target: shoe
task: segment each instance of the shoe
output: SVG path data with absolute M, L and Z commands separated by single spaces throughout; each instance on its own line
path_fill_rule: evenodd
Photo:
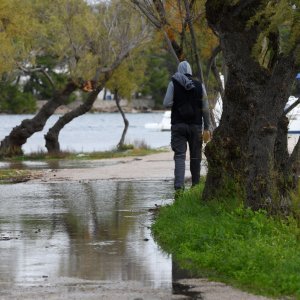
M 174 195 L 174 199 L 175 201 L 179 199 L 180 199 L 184 192 L 184 188 L 178 188 L 180 189 L 176 189 Z

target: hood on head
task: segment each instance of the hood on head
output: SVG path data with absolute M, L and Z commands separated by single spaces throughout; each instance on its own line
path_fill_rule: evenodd
M 192 70 L 190 65 L 187 61 L 183 61 L 179 63 L 178 68 L 178 72 L 182 74 L 187 74 L 192 75 Z
M 174 79 L 183 86 L 186 90 L 190 90 L 194 88 L 195 87 L 193 81 L 187 76 L 185 75 L 192 75 L 192 72 L 190 64 L 186 61 L 181 61 L 178 66 L 178 71 L 171 77 Z

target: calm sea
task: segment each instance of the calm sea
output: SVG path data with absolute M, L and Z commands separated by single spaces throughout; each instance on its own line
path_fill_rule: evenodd
M 114 148 L 119 142 L 124 126 L 122 118 L 119 113 L 94 113 L 92 114 L 86 114 L 75 119 L 62 130 L 59 137 L 59 141 L 61 146 L 61 150 L 65 150 L 79 152 L 86 152 L 110 150 Z M 129 121 L 129 128 L 126 137 L 126 143 L 133 143 L 136 141 L 143 141 L 152 148 L 156 148 L 170 145 L 170 132 L 164 132 L 154 129 L 145 129 L 145 123 L 158 123 L 162 120 L 163 113 L 129 113 L 125 115 Z M 36 133 L 28 139 L 27 143 L 23 147 L 23 151 L 26 153 L 34 152 L 42 150 L 46 151 L 44 137 L 48 130 L 58 119 L 60 115 L 54 115 L 48 121 L 45 126 L 43 131 Z M 9 134 L 12 128 L 20 124 L 23 119 L 30 119 L 35 115 L 0 115 L 0 141 Z

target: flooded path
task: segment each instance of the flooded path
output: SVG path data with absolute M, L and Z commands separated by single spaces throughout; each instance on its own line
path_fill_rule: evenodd
M 0 300 L 20 299 L 24 300 L 39 299 L 70 299 L 91 300 L 95 299 L 122 300 L 196 299 L 215 300 L 262 300 L 266 298 L 249 294 L 217 282 L 210 282 L 205 279 L 188 278 L 190 274 L 178 268 L 172 261 L 172 257 L 162 252 L 151 236 L 150 226 L 153 219 L 153 209 L 158 205 L 165 205 L 173 201 L 173 169 L 172 152 L 137 158 L 127 158 L 77 163 L 65 162 L 47 166 L 47 162 L 35 162 L 23 164 L 24 168 L 41 170 L 42 176 L 24 183 L 10 185 L 0 184 Z
M 70 182 L 52 183 L 48 184 L 26 183 L 1 186 L 0 217 L 0 282 L 1 294 L 6 293 L 6 297 L 16 297 L 12 291 L 22 287 L 31 291 L 42 287 L 50 289 L 51 285 L 74 286 L 81 285 L 83 281 L 93 281 L 89 283 L 103 286 L 107 289 L 112 288 L 117 290 L 120 286 L 150 288 L 164 291 L 164 297 L 172 295 L 172 260 L 166 254 L 162 253 L 151 237 L 150 226 L 153 215 L 149 210 L 157 205 L 163 205 L 171 202 L 172 190 L 172 182 L 140 181 L 133 182 L 109 181 L 95 181 L 86 183 Z

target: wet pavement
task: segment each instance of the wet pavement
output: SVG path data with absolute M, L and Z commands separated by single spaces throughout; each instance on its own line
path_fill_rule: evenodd
M 122 163 L 125 160 L 120 159 L 110 160 L 112 159 L 92 160 L 85 160 L 87 159 L 79 160 L 81 159 L 75 160 L 62 159 L 56 160 L 42 160 L 44 161 L 37 160 L 15 161 L 4 161 L 0 162 L 0 169 L 10 169 L 27 170 L 25 169 L 32 170 L 46 170 L 51 169 L 56 170 L 63 169 L 92 168 L 96 168 L 106 166 L 110 166 Z
M 109 181 L 43 183 L 22 183 L 14 185 L 0 185 L 1 198 L 0 203 L 0 299 L 59 299 L 58 294 L 68 295 L 73 299 L 92 299 L 96 288 L 97 294 L 94 299 L 99 299 L 99 288 L 103 293 L 103 299 L 113 299 L 117 296 L 121 299 L 184 299 L 175 297 L 187 288 L 178 286 L 173 289 L 174 274 L 180 274 L 180 270 L 175 272 L 171 257 L 161 251 L 152 238 L 150 230 L 153 214 L 148 210 L 158 205 L 164 205 L 172 202 L 172 182 L 152 181 Z M 127 296 L 123 293 L 106 295 L 103 291 L 123 289 L 129 289 Z M 80 286 L 86 298 L 79 292 L 72 294 Z M 192 296 L 187 299 L 200 299 L 199 293 L 195 293 L 199 296 Z M 135 295 L 135 290 L 144 291 L 143 298 L 138 291 Z M 155 289 L 157 294 L 150 296 Z M 55 293 L 51 287 L 56 287 Z

